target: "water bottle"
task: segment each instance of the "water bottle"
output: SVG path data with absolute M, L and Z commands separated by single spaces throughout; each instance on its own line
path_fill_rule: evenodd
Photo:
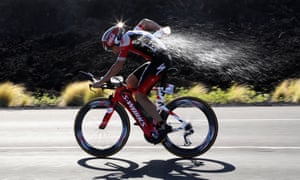
M 164 27 L 155 32 L 153 35 L 158 38 L 162 38 L 171 34 L 171 30 L 169 26 L 165 26 L 167 27 Z

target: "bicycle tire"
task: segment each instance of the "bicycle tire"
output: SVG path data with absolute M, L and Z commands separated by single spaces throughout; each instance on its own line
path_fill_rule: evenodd
M 107 111 L 107 110 L 111 105 L 111 101 L 106 98 L 99 98 L 92 100 L 83 106 L 78 112 L 75 119 L 74 127 L 74 131 L 77 142 L 82 149 L 89 154 L 98 157 L 105 157 L 110 156 L 116 153 L 121 150 L 126 143 L 128 139 L 130 132 L 130 124 L 128 115 L 122 106 L 119 104 L 116 105 L 114 110 L 113 115 L 107 125 L 104 129 L 100 129 L 99 125 L 102 121 L 102 119 Z M 116 132 L 120 132 L 121 133 L 116 135 Z
M 171 133 L 168 134 L 164 141 L 162 141 L 163 146 L 170 152 L 177 156 L 185 158 L 190 158 L 198 156 L 208 151 L 215 141 L 218 133 L 218 125 L 217 118 L 214 112 L 210 106 L 202 100 L 198 98 L 194 97 L 182 97 L 176 99 L 172 101 L 166 105 L 170 110 L 176 113 L 185 120 L 193 120 L 192 124 L 194 132 L 200 134 L 192 134 L 194 137 L 193 141 L 196 142 L 196 146 L 187 147 L 180 142 L 184 142 L 184 138 L 179 135 L 182 131 Z M 162 110 L 161 115 L 164 120 L 173 127 L 177 125 L 172 124 L 172 120 L 168 113 Z M 186 112 L 186 108 L 190 108 L 192 109 Z M 201 126 L 206 126 L 207 128 L 206 130 Z

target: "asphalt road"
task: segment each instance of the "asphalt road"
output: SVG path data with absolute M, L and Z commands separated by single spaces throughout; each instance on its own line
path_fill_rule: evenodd
M 132 126 L 132 132 L 126 147 L 111 158 L 99 159 L 94 158 L 82 151 L 76 143 L 73 133 L 73 120 L 78 109 L 19 110 L 0 110 L 0 179 L 6 180 L 61 179 L 77 179 L 81 180 L 96 179 L 203 179 L 227 179 L 231 180 L 250 179 L 276 179 L 295 180 L 300 178 L 300 106 L 279 106 L 275 107 L 213 107 L 219 120 L 219 134 L 216 142 L 212 149 L 205 154 L 192 160 L 181 159 L 169 153 L 160 145 L 156 146 L 146 143 L 138 127 Z

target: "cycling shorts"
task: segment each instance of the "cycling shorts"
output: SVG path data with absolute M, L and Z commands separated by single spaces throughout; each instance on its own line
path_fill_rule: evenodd
M 139 81 L 137 91 L 143 94 L 148 94 L 154 85 L 159 81 L 162 76 L 166 71 L 166 70 L 172 66 L 172 60 L 170 56 L 167 52 L 159 52 L 161 53 L 156 53 L 153 57 L 150 62 L 147 62 L 142 65 L 136 69 L 133 73 L 138 79 Z

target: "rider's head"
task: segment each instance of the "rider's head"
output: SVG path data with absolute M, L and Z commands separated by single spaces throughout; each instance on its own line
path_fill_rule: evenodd
M 120 24 L 113 26 L 106 30 L 102 37 L 101 42 L 102 40 L 102 45 L 106 52 L 107 51 L 112 51 L 112 49 L 114 46 L 118 46 L 120 45 L 120 41 L 125 30 L 124 31 L 123 25 L 118 25 Z

